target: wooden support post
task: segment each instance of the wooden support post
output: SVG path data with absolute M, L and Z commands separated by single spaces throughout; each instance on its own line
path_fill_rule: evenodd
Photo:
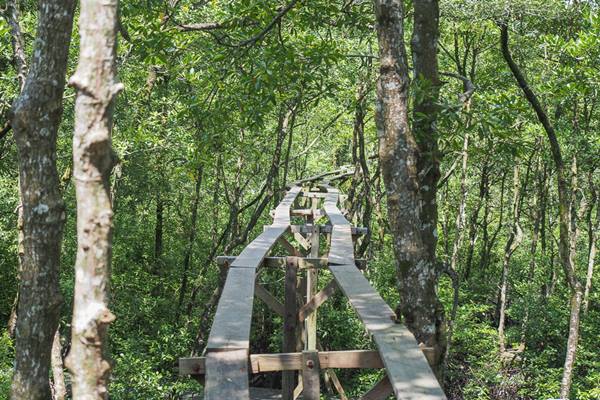
M 359 400 L 385 400 L 389 398 L 393 393 L 393 389 L 388 377 L 387 375 L 378 382 L 366 393 Z
M 317 328 L 317 313 L 315 308 L 313 313 L 309 314 L 305 321 L 306 341 L 306 350 L 316 350 Z M 317 269 L 310 269 L 306 271 L 307 282 L 306 301 L 308 304 L 316 294 L 318 287 L 318 273 Z M 317 258 L 319 257 L 319 245 L 320 241 L 319 226 L 314 223 L 314 218 L 312 218 L 313 228 L 310 238 L 311 249 L 310 252 L 310 256 Z M 311 207 L 313 210 L 317 210 L 319 199 L 315 197 L 311 199 L 312 201 Z
M 314 350 L 303 351 L 302 379 L 303 383 L 303 400 L 320 400 L 320 369 L 318 352 Z
M 285 310 L 283 334 L 284 334 L 283 343 L 283 352 L 296 352 L 296 333 L 298 305 L 296 296 L 297 284 L 297 273 L 298 271 L 297 264 L 293 258 L 288 260 L 285 276 Z M 295 371 L 284 371 L 282 375 L 282 400 L 293 400 L 293 393 L 295 385 Z

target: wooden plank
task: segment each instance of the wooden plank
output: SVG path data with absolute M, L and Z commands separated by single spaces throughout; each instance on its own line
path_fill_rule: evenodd
M 272 226 L 284 226 L 286 227 L 290 225 L 290 209 L 301 190 L 301 187 L 295 186 L 290 188 L 290 189 L 276 208 L 274 212 L 274 220 Z
M 298 269 L 319 268 L 327 268 L 328 264 L 328 258 L 318 258 L 287 256 L 280 257 L 264 257 L 262 264 L 263 266 L 271 268 L 283 268 L 289 260 L 294 260 L 298 265 Z M 218 265 L 228 267 L 237 258 L 234 256 L 219 256 L 215 259 Z M 366 266 L 366 260 L 362 259 L 355 260 L 356 267 L 363 270 Z
M 342 369 L 374 369 L 383 368 L 384 365 L 378 351 L 374 350 L 346 350 L 342 351 L 319 351 L 318 354 L 320 366 L 323 369 L 337 368 Z M 250 361 L 251 373 L 257 373 L 283 371 L 296 371 L 302 369 L 302 352 L 291 352 L 289 353 L 259 354 L 253 354 L 249 356 Z M 179 374 L 183 376 L 188 375 L 201 375 L 206 373 L 206 357 L 192 357 L 179 359 Z
M 418 347 L 414 337 L 403 324 L 393 324 L 395 325 L 385 330 L 374 332 L 373 337 L 381 355 L 396 398 L 406 400 L 442 400 L 446 398 L 422 351 Z
M 285 308 L 283 334 L 283 352 L 295 352 L 296 348 L 297 310 L 298 312 L 297 295 L 297 264 L 293 262 L 288 263 L 285 275 Z M 295 371 L 285 371 L 282 375 L 282 396 L 283 400 L 293 400 L 293 392 L 295 385 Z
M 320 369 L 319 356 L 317 350 L 307 350 L 302 352 L 302 371 L 303 393 L 303 400 L 320 400 Z
M 327 193 L 323 192 L 305 191 L 300 192 L 300 196 L 304 197 L 313 198 L 325 198 Z
M 348 398 L 342 385 L 334 370 L 329 370 L 324 372 L 327 374 L 331 380 L 334 386 L 340 397 L 340 400 L 348 400 Z
M 313 224 L 308 224 L 304 225 L 290 225 L 290 232 L 292 233 L 311 234 L 313 229 Z M 351 227 L 351 231 L 353 236 L 359 235 L 363 235 L 368 233 L 368 228 L 362 227 Z M 330 234 L 332 230 L 332 226 L 326 225 L 319 225 L 319 230 L 320 234 Z
M 323 216 L 324 216 L 324 214 L 321 210 L 305 209 L 294 209 L 292 210 L 291 211 L 291 215 L 294 216 L 302 217 L 311 216 L 315 218 L 319 218 Z
M 329 264 L 338 264 L 342 265 L 347 264 L 354 264 L 354 247 L 351 232 L 350 225 L 334 225 L 332 231 L 330 243 L 330 248 L 328 256 Z
M 299 250 L 294 247 L 287 239 L 282 236 L 278 239 L 279 242 L 286 250 L 290 255 L 298 257 L 301 257 Z
M 249 400 L 248 363 L 248 353 L 246 349 L 240 349 L 215 352 L 209 352 L 206 358 L 206 367 L 207 371 L 205 389 L 205 400 L 239 399 L 244 400 Z
M 316 350 L 317 330 L 317 308 L 315 307 L 312 313 L 308 314 L 305 321 L 306 339 L 306 350 Z M 306 299 L 310 303 L 316 294 L 318 283 L 318 269 L 309 269 L 306 273 L 307 284 Z M 313 232 L 311 235 L 311 244 L 310 257 L 319 258 L 319 247 L 320 243 L 319 226 L 315 224 Z M 313 198 L 313 209 L 317 207 L 317 203 L 318 199 Z
M 329 268 L 341 289 L 349 300 L 350 303 L 369 332 L 372 333 L 389 328 L 395 325 L 395 314 L 389 306 L 373 288 L 361 272 L 353 265 L 330 265 Z
M 255 283 L 255 270 L 248 268 L 230 268 L 228 272 L 224 288 L 216 310 L 215 316 L 207 344 L 207 349 L 249 349 L 249 339 Z
M 304 237 L 302 233 L 298 232 L 292 232 L 295 240 L 301 245 L 304 250 L 308 250 L 310 247 L 310 242 Z
M 233 267 L 240 267 L 256 269 L 261 263 L 263 259 L 274 245 L 281 235 L 287 230 L 287 226 L 279 226 L 275 227 L 271 227 L 267 228 L 245 248 L 231 265 Z
M 310 315 L 327 300 L 335 293 L 338 288 L 338 284 L 335 280 L 331 280 L 325 287 L 310 299 L 305 305 L 300 308 L 298 315 L 299 320 L 302 321 L 308 316 Z
M 278 315 L 283 317 L 285 314 L 285 309 L 283 304 L 276 298 L 263 286 L 257 282 L 255 285 L 255 295 L 260 299 L 274 312 Z
M 391 384 L 387 375 L 379 381 L 366 393 L 360 397 L 360 400 L 385 400 L 389 398 L 393 393 L 393 389 Z

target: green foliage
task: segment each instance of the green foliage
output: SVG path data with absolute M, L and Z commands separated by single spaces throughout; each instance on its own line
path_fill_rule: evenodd
M 357 89 L 363 83 L 368 89 L 362 106 L 365 112 L 364 141 L 371 177 L 371 199 L 363 199 L 364 186 L 357 186 L 362 211 L 369 200 L 373 208 L 367 277 L 393 309 L 399 301 L 394 257 L 385 208 L 386 198 L 377 163 L 378 140 L 374 123 L 377 45 L 371 1 L 300 1 L 269 32 L 257 37 L 287 2 L 281 1 L 192 1 L 164 2 L 132 0 L 121 3 L 122 24 L 128 35 L 119 39 L 118 75 L 126 88 L 116 102 L 113 144 L 120 161 L 111 178 L 115 212 L 111 309 L 118 318 L 109 330 L 113 369 L 109 393 L 113 399 L 174 399 L 203 390 L 195 381 L 176 376 L 177 358 L 189 355 L 200 332 L 207 333 L 214 310 L 208 305 L 221 278 L 214 255 L 234 255 L 269 222 L 268 211 L 276 203 L 286 182 L 352 163 Z M 506 66 L 499 49 L 498 21 L 509 23 L 512 53 L 555 124 L 566 163 L 578 158 L 580 188 L 576 203 L 598 186 L 600 51 L 600 19 L 596 2 L 476 0 L 441 1 L 439 70 L 470 79 L 476 88 L 468 106 L 459 98 L 465 88 L 462 80 L 447 74 L 441 76 L 438 128 L 442 175 L 454 170 L 438 190 L 438 259 L 449 264 L 456 238 L 463 233 L 457 251 L 457 271 L 461 279 L 458 311 L 445 380 L 450 399 L 557 399 L 565 354 L 570 295 L 560 268 L 557 251 L 555 171 L 543 130 Z M 4 327 L 17 290 L 17 152 L 10 135 L 0 140 L 0 320 Z M 74 187 L 70 182 L 74 91 L 67 88 L 56 159 L 63 184 L 67 218 L 62 253 L 61 289 L 65 300 L 62 312 L 62 335 L 67 341 L 73 294 L 76 240 Z M 588 311 L 582 318 L 572 397 L 583 400 L 600 399 L 600 369 L 597 340 L 600 329 L 600 280 L 595 273 Z M 510 260 L 506 342 L 518 357 L 507 364 L 498 352 L 498 289 L 511 212 L 511 171 L 516 162 L 522 166 L 523 203 L 520 224 L 526 237 Z M 319 338 L 326 349 L 374 348 L 371 341 L 346 299 L 338 293 L 318 310 Z M 280 352 L 282 320 L 256 300 L 252 328 L 252 352 Z M 0 125 L 18 91 L 8 25 L 0 18 Z M 380 371 L 339 370 L 338 374 L 352 398 L 364 392 L 382 376 Z M 0 337 L 0 398 L 7 398 L 12 366 L 12 343 L 5 332 Z M 469 137 L 466 177 L 466 225 L 457 231 L 455 223 L 461 200 L 461 159 L 464 136 Z M 36 23 L 36 1 L 21 2 L 27 53 L 31 52 Z M 544 231 L 535 251 L 531 251 L 538 192 L 547 193 Z M 587 263 L 587 224 L 584 218 L 578 222 L 577 273 L 583 282 Z M 293 109 L 281 150 L 282 156 L 272 182 L 266 185 L 283 119 Z M 263 270 L 259 279 L 283 302 L 282 270 Z M 452 285 L 445 277 L 440 280 L 439 295 L 448 315 L 452 306 Z M 213 21 L 222 27 L 212 31 L 182 31 L 180 26 Z M 412 78 L 411 101 L 431 89 L 430 83 Z M 191 223 L 198 170 L 202 168 L 196 224 Z M 178 321 L 175 316 L 184 277 L 189 279 Z M 77 61 L 77 36 L 75 32 L 69 68 L 71 74 Z M 159 225 L 159 203 L 162 207 L 162 248 L 156 248 Z M 323 272 L 318 285 L 324 286 L 332 276 Z M 252 215 L 263 200 L 267 202 L 261 215 Z M 542 190 L 536 185 L 543 175 L 548 182 Z M 525 318 L 524 351 L 519 350 Z M 410 38 L 411 18 L 407 18 L 406 38 Z M 341 188 L 349 194 L 351 181 Z M 183 268 L 189 252 L 188 271 Z
M 13 343 L 9 336 L 7 331 L 3 329 L 0 336 L 0 398 L 4 399 L 8 399 L 10 390 L 12 375 L 14 352 Z

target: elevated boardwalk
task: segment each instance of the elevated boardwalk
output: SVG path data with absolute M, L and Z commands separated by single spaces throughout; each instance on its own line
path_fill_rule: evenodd
M 331 186 L 331 182 L 347 175 L 322 174 L 290 185 L 284 198 L 273 212 L 273 222 L 236 257 L 224 256 L 217 258 L 220 265 L 229 268 L 226 281 L 217 309 L 207 344 L 206 357 L 181 358 L 179 362 L 180 374 L 205 378 L 204 398 L 208 400 L 237 399 L 246 400 L 258 398 L 292 400 L 300 397 L 307 400 L 319 400 L 321 379 L 336 391 L 339 399 L 347 399 L 344 389 L 332 368 L 385 368 L 386 376 L 360 398 L 366 400 L 383 400 L 393 395 L 396 399 L 413 400 L 440 400 L 446 398 L 426 359 L 424 353 L 406 327 L 395 321 L 395 313 L 372 287 L 359 268 L 364 266 L 364 260 L 355 260 L 353 238 L 365 230 L 351 226 L 338 207 L 340 196 L 339 190 Z M 342 291 L 373 338 L 378 350 L 319 351 L 316 324 L 317 308 L 338 290 Z M 284 319 L 283 336 L 283 353 L 269 354 L 249 354 L 249 343 L 253 302 L 255 295 Z M 278 267 L 285 267 L 285 298 L 283 304 L 255 280 L 260 267 Z M 282 371 L 282 389 L 280 393 L 249 387 L 249 373 Z M 318 270 L 328 268 L 334 277 L 321 291 L 317 292 Z M 289 252 L 289 256 L 268 256 L 277 242 Z M 327 235 L 328 252 L 321 256 L 320 235 Z M 305 225 L 291 225 L 291 215 L 303 217 Z M 329 222 L 325 225 L 315 224 L 320 217 L 327 217 Z M 303 285 L 298 285 L 299 271 L 305 271 Z M 289 242 L 294 240 L 303 251 L 304 255 Z M 299 293 L 299 287 L 306 287 L 306 293 Z

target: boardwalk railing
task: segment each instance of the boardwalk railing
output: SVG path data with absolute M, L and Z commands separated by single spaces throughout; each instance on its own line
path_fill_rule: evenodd
M 320 395 L 320 374 L 328 388 L 333 388 L 341 399 L 348 399 L 342 385 L 332 368 L 385 368 L 386 376 L 360 398 L 366 400 L 382 400 L 394 395 L 397 399 L 414 400 L 438 400 L 446 398 L 428 363 L 424 353 L 406 327 L 395 320 L 395 313 L 373 288 L 360 270 L 365 266 L 364 260 L 355 260 L 353 238 L 366 231 L 362 228 L 352 227 L 338 207 L 340 191 L 329 184 L 333 181 L 348 175 L 342 172 L 324 174 L 292 184 L 282 201 L 273 212 L 274 221 L 236 257 L 222 256 L 216 260 L 228 273 L 207 343 L 206 357 L 182 358 L 178 361 L 180 375 L 205 376 L 205 400 L 239 399 L 250 400 L 249 374 L 282 371 L 281 399 L 293 400 L 301 394 L 305 400 L 318 400 Z M 317 309 L 339 289 L 346 296 L 376 344 L 378 351 L 362 350 L 322 351 L 317 336 Z M 250 354 L 249 340 L 254 295 L 284 319 L 282 353 L 270 354 Z M 258 267 L 285 267 L 285 291 L 283 304 L 256 280 Z M 317 280 L 319 271 L 326 268 L 331 272 L 334 278 L 318 292 Z M 291 254 L 285 257 L 268 255 L 277 242 Z M 330 251 L 322 256 L 319 247 L 321 235 L 327 235 Z M 305 225 L 291 225 L 291 216 L 303 217 Z M 304 251 L 304 255 L 285 237 L 291 237 Z M 303 285 L 298 285 L 299 271 L 305 271 Z M 317 219 L 327 216 L 327 225 L 316 224 Z M 299 294 L 299 288 L 305 288 L 307 292 Z M 296 203 L 305 208 L 292 208 Z

